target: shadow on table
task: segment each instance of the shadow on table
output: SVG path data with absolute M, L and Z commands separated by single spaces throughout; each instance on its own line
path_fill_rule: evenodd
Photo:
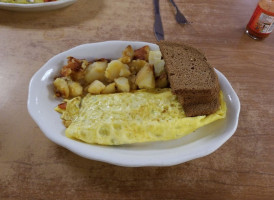
M 0 24 L 4 25 L 18 28 L 35 29 L 47 29 L 51 28 L 64 27 L 78 24 L 88 19 L 94 18 L 101 10 L 104 6 L 104 0 L 82 0 L 76 2 L 76 3 L 64 8 L 56 10 L 49 11 L 35 12 L 21 12 L 2 10 L 0 8 Z

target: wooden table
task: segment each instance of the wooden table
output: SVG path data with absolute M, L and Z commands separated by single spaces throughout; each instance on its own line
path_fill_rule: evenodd
M 171 6 L 168 1 L 159 1 L 166 40 L 182 41 L 193 45 L 205 52 L 210 63 L 224 74 L 230 81 L 241 101 L 241 111 L 238 129 L 231 139 L 211 155 L 172 167 L 125 168 L 82 158 L 48 140 L 29 116 L 26 105 L 30 78 L 52 56 L 80 44 L 108 40 L 131 40 L 156 42 L 153 31 L 153 8 L 152 1 L 92 0 L 80 0 L 72 6 L 55 11 L 32 13 L 15 12 L 0 10 L 0 196 L 0 200 L 39 199 L 98 199 L 130 199 L 134 200 L 145 199 L 149 200 L 184 199 L 236 199 L 269 200 L 274 198 L 274 88 L 274 33 L 263 41 L 255 41 L 244 34 L 245 27 L 258 1 L 252 0 L 218 0 L 204 1 L 176 0 L 179 7 L 192 23 L 191 27 L 182 27 L 175 22 Z

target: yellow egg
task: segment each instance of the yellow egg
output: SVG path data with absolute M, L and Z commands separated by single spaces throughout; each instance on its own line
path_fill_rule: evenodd
M 223 99 L 222 93 L 220 93 L 221 99 L 221 105 L 218 111 L 213 114 L 206 116 L 186 117 L 181 105 L 177 100 L 176 96 L 172 94 L 171 90 L 167 88 L 165 89 L 139 90 L 134 92 L 110 94 L 93 95 L 89 94 L 82 99 L 79 97 L 67 101 L 67 107 L 61 118 L 70 122 L 68 127 L 65 132 L 67 137 L 74 139 L 80 140 L 86 143 L 108 145 L 117 145 L 143 142 L 160 141 L 175 139 L 182 137 L 205 125 L 217 120 L 225 117 L 226 113 L 226 105 Z

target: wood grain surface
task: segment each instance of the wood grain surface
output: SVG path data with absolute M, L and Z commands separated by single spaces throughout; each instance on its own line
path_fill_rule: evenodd
M 274 198 L 274 88 L 274 33 L 268 38 L 262 41 L 255 41 L 244 34 L 245 27 L 258 1 L 252 0 L 211 0 L 207 1 L 175 0 L 181 10 L 192 24 L 186 28 L 177 24 L 169 1 L 160 0 L 160 7 L 166 40 L 180 41 L 199 47 L 206 55 L 210 63 L 224 74 L 232 84 L 241 101 L 241 113 L 237 132 L 220 149 L 208 156 L 171 167 L 156 167 L 126 168 L 86 159 L 78 156 L 48 140 L 28 114 L 26 105 L 30 78 L 52 56 L 80 44 L 108 40 L 130 40 L 156 42 L 153 30 L 154 17 L 152 1 L 116 0 L 79 0 L 74 5 L 55 11 L 33 13 L 16 12 L 0 10 L 0 200 L 11 200 L 74 199 L 81 200 L 88 199 L 101 200 L 118 199 L 145 200 L 188 199 L 186 200 L 203 199 L 269 200 Z

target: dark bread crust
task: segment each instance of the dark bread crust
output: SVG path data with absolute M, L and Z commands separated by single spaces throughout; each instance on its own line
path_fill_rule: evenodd
M 185 44 L 172 42 L 168 41 L 160 41 L 158 44 L 162 53 L 163 57 L 165 61 L 165 66 L 172 91 L 178 98 L 179 102 L 183 105 L 185 112 L 187 116 L 191 116 L 206 115 L 214 113 L 219 107 L 219 103 L 218 99 L 219 97 L 220 87 L 217 74 L 216 74 L 214 69 L 207 61 L 206 57 L 202 52 L 195 48 Z
M 183 104 L 188 105 L 204 103 L 208 103 L 212 101 L 218 97 L 220 90 L 219 84 L 217 88 L 216 86 L 216 90 L 213 94 L 207 95 L 189 95 L 177 94 L 177 96 L 179 100 L 179 101 L 183 106 Z
M 214 113 L 219 109 L 220 105 L 220 99 L 219 97 L 208 103 L 197 104 L 187 105 L 183 105 L 184 110 L 187 117 L 191 117 L 204 115 L 208 115 Z
M 218 97 L 218 93 L 215 94 L 210 96 L 197 96 L 189 97 L 185 97 L 182 95 L 177 95 L 178 99 L 179 102 L 183 105 L 189 105 L 205 103 L 209 103 L 211 102 Z

